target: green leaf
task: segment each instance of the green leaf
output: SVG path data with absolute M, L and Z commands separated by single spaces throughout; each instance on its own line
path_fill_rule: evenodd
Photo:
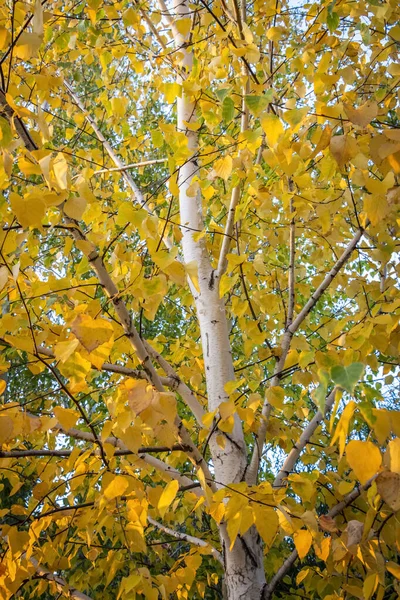
M 13 138 L 12 132 L 9 124 L 7 120 L 2 117 L 0 117 L 0 147 L 2 148 L 6 148 L 11 142 Z
M 230 88 L 221 88 L 223 89 L 216 90 L 216 92 L 215 93 L 219 100 L 222 102 L 230 91 Z
M 329 381 L 329 372 L 322 370 L 318 371 L 319 384 L 317 388 L 313 391 L 312 396 L 322 414 L 326 413 L 325 412 L 325 407 L 327 392 Z
M 328 11 L 327 20 L 326 22 L 331 33 L 335 31 L 337 28 L 339 24 L 340 20 L 338 13 L 332 11 Z
M 335 366 L 331 369 L 331 376 L 334 383 L 350 393 L 352 393 L 356 384 L 362 376 L 364 372 L 364 364 L 360 363 L 354 363 L 346 367 L 344 367 L 339 365 Z
M 225 123 L 229 123 L 233 120 L 234 114 L 234 104 L 233 100 L 229 97 L 225 97 L 223 101 L 222 108 L 222 116 L 223 120 Z
M 262 96 L 258 96 L 248 95 L 245 96 L 245 102 L 247 106 L 254 116 L 258 117 L 273 99 L 273 90 L 269 89 L 267 93 Z

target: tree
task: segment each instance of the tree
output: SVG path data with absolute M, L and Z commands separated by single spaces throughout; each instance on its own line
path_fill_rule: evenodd
M 396 1 L 318 3 L 211 1 L 107 1 L 6 0 L 0 9 L 0 171 L 2 228 L 0 250 L 2 404 L 0 413 L 1 537 L 0 589 L 2 598 L 140 599 L 195 598 L 242 600 L 290 598 L 390 600 L 400 595 L 400 413 L 397 402 L 400 329 L 398 262 L 400 143 L 398 47 L 400 42 L 399 11 Z

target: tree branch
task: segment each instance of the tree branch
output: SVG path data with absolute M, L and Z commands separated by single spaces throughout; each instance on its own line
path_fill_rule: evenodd
M 0 458 L 13 458 L 36 457 L 43 457 L 47 456 L 54 457 L 69 457 L 73 450 L 60 450 L 38 449 L 25 449 L 23 450 L 0 451 Z M 137 452 L 137 454 L 146 453 L 160 453 L 178 451 L 184 451 L 187 449 L 181 444 L 176 444 L 171 447 L 165 446 L 158 446 L 140 447 Z M 132 450 L 126 449 L 119 449 L 115 451 L 114 456 L 123 456 L 136 454 Z M 99 450 L 95 450 L 91 455 L 99 455 Z M 83 454 L 86 451 L 82 450 L 79 454 Z
M 164 532 L 172 536 L 185 542 L 190 543 L 196 545 L 200 547 L 210 548 L 213 556 L 223 565 L 223 559 L 221 553 L 209 543 L 199 538 L 180 532 L 178 532 L 166 526 L 152 518 L 153 517 L 148 516 L 148 522 L 155 527 Z
M 280 357 L 275 366 L 274 373 L 270 383 L 271 387 L 278 386 L 280 379 L 280 373 L 282 372 L 290 347 L 292 338 L 312 309 L 342 268 L 348 261 L 351 255 L 364 233 L 364 229 L 359 229 L 329 272 L 300 312 L 286 330 L 283 336 L 280 346 Z M 257 475 L 267 430 L 270 415 L 272 408 L 266 399 L 262 411 L 262 420 L 258 431 L 256 435 L 256 441 L 246 479 L 249 484 L 254 484 L 257 479 Z M 367 221 L 365 228 L 370 224 Z
M 289 252 L 290 258 L 289 262 L 288 289 L 289 294 L 286 327 L 289 327 L 292 323 L 294 314 L 295 296 L 295 225 L 293 203 L 293 197 L 290 200 L 290 212 L 292 216 L 290 224 L 289 245 Z M 291 187 L 291 179 L 289 182 L 289 190 Z
M 138 452 L 137 454 L 138 458 L 142 460 L 151 467 L 168 475 L 173 479 L 177 480 L 182 487 L 190 487 L 193 485 L 193 481 L 187 477 L 181 474 L 178 470 L 159 459 L 147 453 Z M 94 442 L 94 436 L 89 432 L 85 432 L 74 428 L 66 429 L 59 425 L 55 428 L 67 436 L 85 441 Z M 125 451 L 129 451 L 129 450 L 122 440 L 114 437 L 107 437 L 103 443 L 107 443 Z M 194 493 L 199 496 L 203 494 L 201 490 L 195 490 Z
M 165 158 L 166 159 L 156 159 L 127 164 L 128 165 L 118 166 L 113 168 L 97 170 L 91 175 L 93 176 L 106 173 L 117 172 L 122 172 L 128 170 L 132 168 L 138 168 L 150 165 L 157 164 L 164 164 L 169 159 Z
M 330 411 L 333 405 L 338 388 L 335 387 L 327 397 L 326 401 L 324 414 L 320 411 L 317 412 L 306 428 L 302 433 L 298 441 L 288 455 L 274 481 L 273 486 L 276 487 L 283 487 L 283 479 L 287 477 L 293 470 L 294 466 L 303 450 L 311 438 L 315 431 Z
M 74 600 L 92 600 L 92 598 L 85 594 L 79 591 L 74 588 L 69 586 L 65 579 L 55 574 L 41 566 L 37 560 L 33 557 L 30 557 L 28 560 L 34 567 L 36 571 L 40 577 L 53 582 L 57 585 L 58 590 L 62 595 L 67 594 L 70 599 Z
M 264 588 L 261 600 L 270 600 L 274 591 L 278 584 L 290 569 L 298 557 L 298 553 L 295 548 L 287 558 L 268 584 Z M 344 498 L 345 499 L 333 507 L 325 516 L 331 518 L 335 517 L 361 495 L 361 493 L 369 488 L 376 477 L 374 476 L 363 485 L 358 486 Z
M 28 151 L 33 151 L 38 149 L 38 147 L 30 135 L 30 134 L 22 120 L 17 114 L 13 108 L 8 104 L 7 100 L 6 95 L 3 90 L 0 89 L 0 107 L 7 117 L 10 123 L 10 125 L 14 125 L 16 132 L 23 142 Z
M 124 169 L 124 165 L 102 133 L 98 127 L 96 122 L 92 116 L 88 112 L 79 97 L 77 96 L 68 82 L 64 80 L 64 85 L 69 95 L 73 101 L 84 114 L 86 119 L 91 126 L 96 135 L 96 136 L 103 146 L 111 159 L 113 161 L 117 168 L 121 169 L 123 179 L 134 194 L 139 204 L 149 212 L 149 209 L 146 204 L 142 193 L 131 176 Z
M 168 376 L 168 380 L 170 383 L 168 387 L 178 392 L 197 420 L 201 428 L 205 428 L 202 419 L 205 413 L 203 409 L 192 390 L 182 381 L 174 369 L 166 359 L 145 340 L 144 344 L 151 357 L 158 362 L 161 367 Z

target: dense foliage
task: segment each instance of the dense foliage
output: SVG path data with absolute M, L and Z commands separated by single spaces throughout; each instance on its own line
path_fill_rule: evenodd
M 257 599 L 394 600 L 400 596 L 400 540 L 399 271 L 400 131 L 399 82 L 400 11 L 395 0 L 313 2 L 214 0 L 120 0 L 4 0 L 0 7 L 0 310 L 0 518 L 0 598 L 72 598 L 76 600 Z

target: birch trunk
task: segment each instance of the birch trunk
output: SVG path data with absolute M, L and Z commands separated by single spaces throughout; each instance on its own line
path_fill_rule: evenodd
M 192 185 L 199 168 L 196 158 L 198 147 L 198 137 L 196 132 L 188 130 L 185 124 L 195 121 L 195 102 L 183 92 L 182 97 L 177 99 L 177 122 L 178 130 L 186 134 L 189 148 L 192 152 L 192 156 L 180 169 L 178 181 L 183 255 L 185 264 L 197 261 L 199 290 L 191 286 L 196 307 L 202 343 L 209 411 L 216 411 L 221 403 L 229 398 L 224 384 L 235 379 L 224 300 L 219 297 L 219 282 L 211 263 L 204 238 L 195 242 L 193 234 L 204 229 L 201 194 L 199 189 L 195 196 L 188 194 L 188 188 Z M 220 530 L 224 563 L 226 592 L 228 600 L 260 600 L 265 582 L 261 539 L 253 527 L 243 536 L 238 536 L 232 549 L 225 525 L 221 523 Z M 215 434 L 211 436 L 210 445 L 216 483 L 218 487 L 224 486 L 244 480 L 247 463 L 246 449 L 240 419 L 235 414 L 233 431 L 225 436 L 225 445 L 223 449 L 217 442 Z M 192 68 L 192 54 L 185 49 L 186 38 L 175 29 L 174 35 L 176 47 L 183 55 L 181 63 L 182 72 L 189 76 Z M 175 1 L 174 9 L 177 19 L 190 16 L 190 11 L 186 4 Z

